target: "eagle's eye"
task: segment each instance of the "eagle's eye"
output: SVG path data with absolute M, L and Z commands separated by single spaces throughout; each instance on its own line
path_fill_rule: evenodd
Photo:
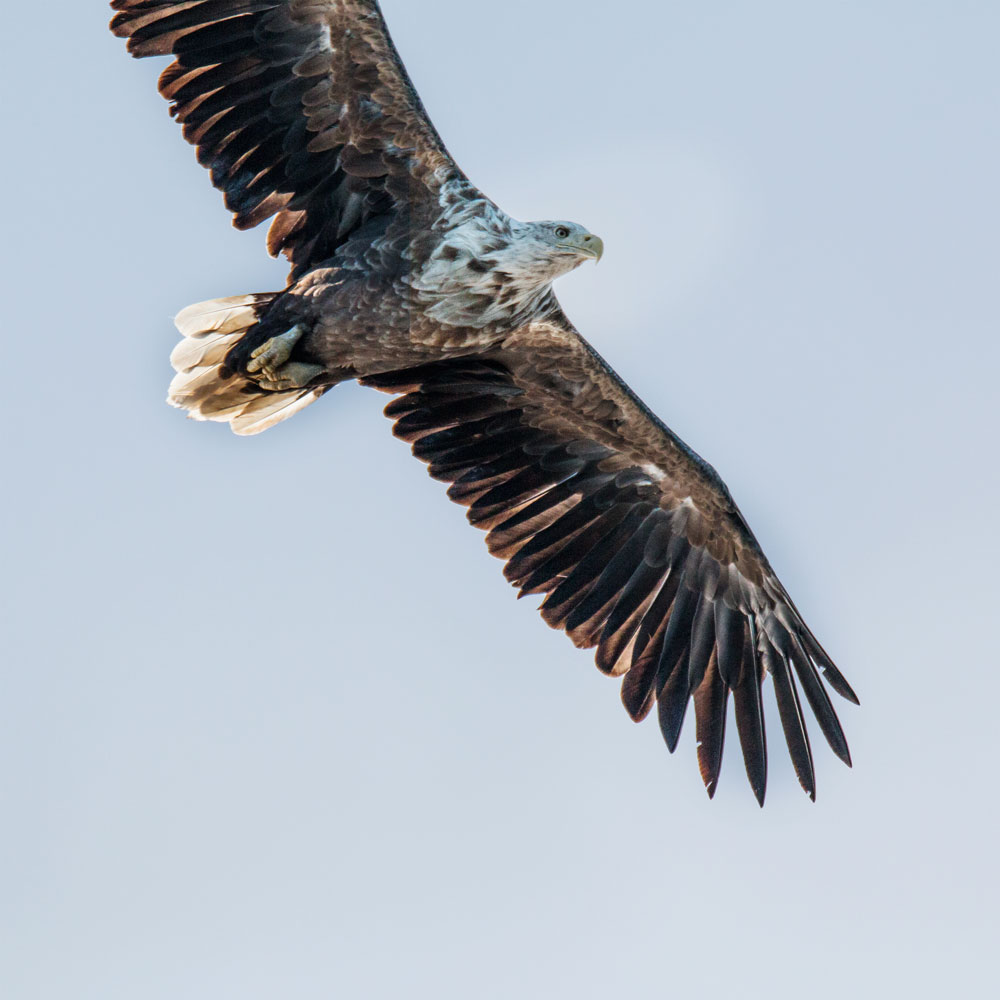
M 555 234 L 558 238 L 563 239 L 567 238 L 570 234 L 570 230 L 564 226 L 559 226 L 555 228 Z

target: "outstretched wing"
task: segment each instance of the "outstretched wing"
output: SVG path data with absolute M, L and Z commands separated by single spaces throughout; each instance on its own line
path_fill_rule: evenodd
M 711 796 L 717 787 L 730 692 L 750 784 L 762 805 L 767 773 L 762 692 L 764 676 L 771 674 L 787 745 L 802 787 L 815 798 L 814 768 L 796 677 L 833 752 L 850 765 L 848 745 L 822 681 L 856 704 L 856 696 L 800 617 L 718 475 L 663 425 L 560 315 L 525 327 L 489 356 L 441 362 L 366 378 L 364 384 L 403 395 L 385 408 L 397 436 L 412 443 L 414 454 L 429 464 L 431 476 L 451 483 L 448 496 L 467 507 L 470 522 L 486 531 L 489 550 L 506 561 L 505 576 L 525 594 L 545 594 L 541 616 L 581 647 L 596 647 L 597 664 L 607 675 L 623 675 L 622 700 L 636 722 L 657 706 L 661 730 L 671 753 L 677 745 L 689 698 L 694 700 L 700 771 Z
M 138 57 L 174 54 L 175 60 L 162 74 L 159 87 L 211 177 L 242 230 L 274 216 L 267 247 L 274 256 L 283 251 L 293 264 L 293 277 L 330 258 L 347 239 L 375 217 L 406 212 L 409 225 L 440 212 L 439 191 L 448 180 L 464 180 L 427 117 L 393 45 L 376 0 L 113 0 L 112 31 L 128 40 L 129 52 Z

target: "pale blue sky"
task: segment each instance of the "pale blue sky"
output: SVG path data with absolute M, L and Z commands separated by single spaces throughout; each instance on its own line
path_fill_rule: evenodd
M 651 407 L 721 472 L 800 609 L 862 697 L 861 710 L 838 702 L 856 763 L 848 772 L 815 737 L 819 802 L 812 806 L 797 786 L 772 714 L 769 801 L 757 810 L 731 733 L 718 796 L 710 804 L 697 774 L 691 725 L 671 759 L 653 722 L 632 726 L 610 681 L 511 592 L 481 539 L 379 416 L 386 397 L 345 386 L 287 423 L 251 441 L 187 420 L 164 404 L 175 312 L 198 299 L 281 287 L 285 268 L 265 257 L 262 232 L 238 234 L 154 89 L 163 62 L 134 63 L 107 30 L 104 0 L 56 0 L 7 11 L 3 65 L 5 362 L 4 667 L 0 709 L 0 994 L 13 1000 L 255 1000 L 267 998 L 755 998 L 979 995 L 995 975 L 998 874 L 997 740 L 998 366 L 1000 10 L 994 2 L 653 2 L 383 0 L 392 32 L 436 125 L 471 179 L 518 218 L 573 218 L 605 237 L 607 257 L 558 284 L 568 314 Z

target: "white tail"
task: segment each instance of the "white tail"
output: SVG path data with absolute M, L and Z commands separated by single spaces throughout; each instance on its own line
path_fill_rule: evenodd
M 252 382 L 223 368 L 223 363 L 229 352 L 258 321 L 277 294 L 265 293 L 224 298 L 191 305 L 178 314 L 174 322 L 184 338 L 173 351 L 170 360 L 177 374 L 171 383 L 168 398 L 170 404 L 187 411 L 192 419 L 228 422 L 235 433 L 241 435 L 257 434 L 288 418 L 324 394 L 325 387 L 274 392 L 257 388 Z

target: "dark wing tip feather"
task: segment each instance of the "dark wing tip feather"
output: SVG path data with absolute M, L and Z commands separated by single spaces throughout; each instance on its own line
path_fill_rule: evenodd
M 680 666 L 676 666 L 657 694 L 658 721 L 664 741 L 671 755 L 675 752 L 679 742 L 688 703 L 689 691 L 687 672 Z
M 859 698 L 845 678 L 824 653 L 823 658 L 816 661 L 825 680 L 830 684 L 831 688 L 848 701 L 857 706 L 861 704 Z
M 712 660 L 694 696 L 696 727 L 697 753 L 700 773 L 710 799 L 714 798 L 722 765 L 729 690 L 714 662 L 718 652 L 712 651 Z
M 857 695 L 834 663 L 832 659 L 802 620 L 794 606 L 789 601 L 789 605 L 801 625 L 798 637 L 820 670 L 826 680 L 834 690 L 842 697 L 856 705 L 861 705 Z
M 818 672 L 799 642 L 792 635 L 793 645 L 793 653 L 792 662 L 812 710 L 828 743 L 838 758 L 849 767 L 853 766 L 847 740 L 835 711 L 824 688 Z
M 773 681 L 780 718 L 795 772 L 802 787 L 811 799 L 815 801 L 816 789 L 815 774 L 810 744 L 794 678 L 785 659 L 770 643 L 765 636 L 762 656 L 765 666 Z
M 763 674 L 757 658 L 755 630 L 751 622 L 744 626 L 745 635 L 739 681 L 734 690 L 735 717 L 748 780 L 760 806 L 764 805 L 767 782 L 767 754 L 762 696 Z

